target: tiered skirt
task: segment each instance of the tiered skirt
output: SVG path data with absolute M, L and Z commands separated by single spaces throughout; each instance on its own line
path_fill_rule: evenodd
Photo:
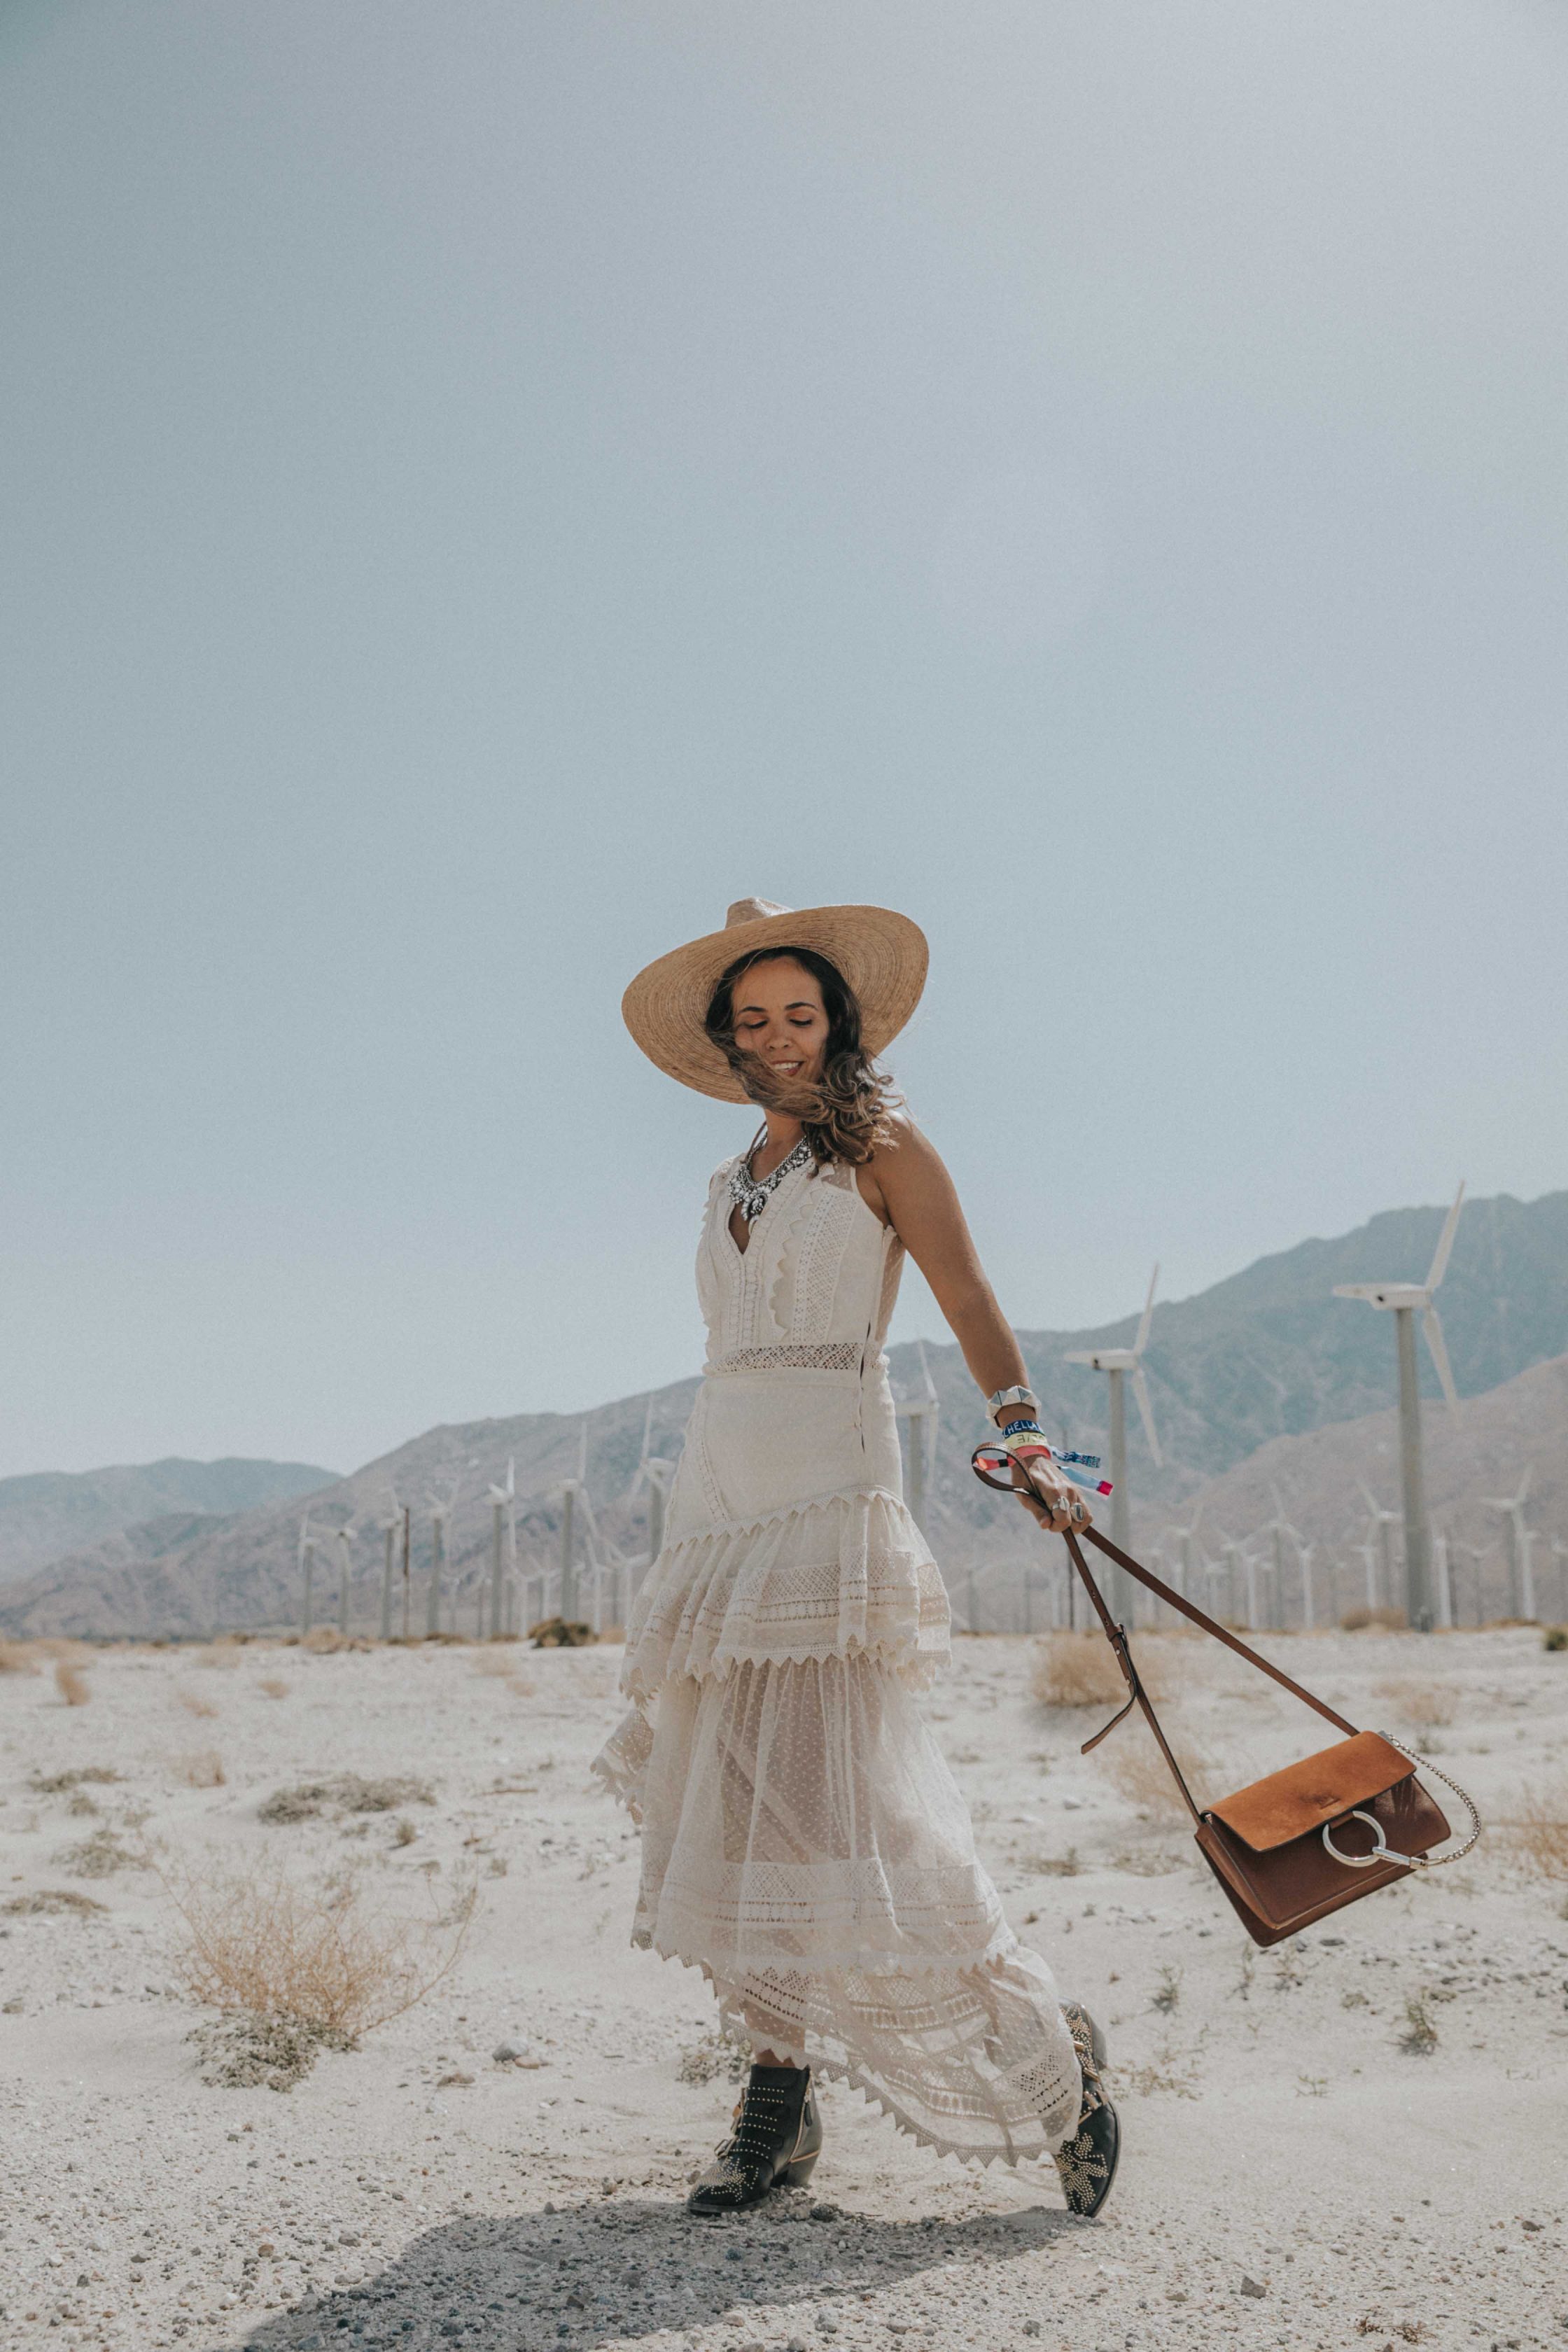
M 919 1692 L 948 1657 L 948 1607 L 934 1560 L 893 1485 L 843 1488 L 738 1522 L 703 1510 L 704 1418 L 700 1396 L 671 1515 L 671 1540 L 649 1571 L 629 1625 L 622 1685 L 635 1704 L 594 1765 L 642 1826 L 642 1867 L 632 1942 L 703 1970 L 726 2021 L 759 2048 L 851 2083 L 926 2146 L 983 2163 L 1045 2156 L 1077 2127 L 1080 2072 L 1047 1964 L 1016 1940 L 977 1853 L 967 1808 L 921 1712 Z

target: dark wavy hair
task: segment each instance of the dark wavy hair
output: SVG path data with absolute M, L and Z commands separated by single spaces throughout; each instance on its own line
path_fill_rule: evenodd
M 804 946 L 770 947 L 738 959 L 721 974 L 708 1005 L 704 1025 L 709 1038 L 720 1048 L 751 1101 L 799 1118 L 817 1168 L 837 1160 L 856 1166 L 868 1160 L 878 1147 L 892 1140 L 891 1113 L 901 1103 L 888 1075 L 879 1070 L 862 1045 L 860 1005 L 851 987 L 833 961 Z M 777 1078 L 758 1057 L 739 1045 L 733 1027 L 734 983 L 755 964 L 786 959 L 799 962 L 820 984 L 828 1027 L 821 1079 L 812 1084 Z

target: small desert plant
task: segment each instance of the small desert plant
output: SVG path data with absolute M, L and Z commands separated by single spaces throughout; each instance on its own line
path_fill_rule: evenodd
M 270 1825 L 287 1825 L 315 1818 L 329 1810 L 365 1813 L 393 1811 L 409 1802 L 434 1804 L 434 1794 L 426 1781 L 410 1777 L 388 1777 L 372 1780 L 351 1773 L 278 1790 L 258 1807 L 258 1819 Z
M 1568 1651 L 1568 1625 L 1553 1625 L 1546 1628 L 1543 1633 L 1542 1646 L 1545 1651 L 1553 1653 Z
M 372 1903 L 356 1877 L 325 1890 L 294 1880 L 280 1870 L 222 1873 L 185 1864 L 169 1869 L 152 1864 L 184 1921 L 186 1941 L 175 1967 L 188 1994 L 204 2004 L 260 2019 L 290 2021 L 353 2043 L 365 2032 L 401 2015 L 429 1993 L 455 1967 L 471 1924 L 478 1898 L 471 1885 L 461 1888 L 449 1910 L 418 1920 Z
M 22 1642 L 2 1641 L 0 1644 L 0 1674 L 13 1673 L 36 1675 L 39 1670 L 38 1659 L 31 1644 Z
M 1151 2007 L 1165 2015 L 1171 2013 L 1179 2003 L 1183 1973 L 1179 1967 L 1168 1965 L 1162 1969 L 1159 1984 L 1151 1999 Z
M 1367 1630 L 1404 1630 L 1407 1623 L 1406 1612 L 1402 1609 L 1384 1604 L 1372 1607 L 1357 1606 L 1346 1611 L 1340 1619 L 1341 1629 L 1349 1632 Z
M 300 1646 L 312 1654 L 332 1654 L 347 1649 L 365 1649 L 370 1645 L 364 1641 L 344 1633 L 335 1627 L 322 1625 L 315 1627 L 303 1637 Z
M 1550 1880 L 1568 1879 L 1568 1781 L 1521 1790 L 1519 1811 L 1501 1822 L 1518 1855 L 1535 1874 Z
M 271 1676 L 261 1679 L 258 1686 L 262 1694 L 273 1699 L 280 1699 L 289 1694 L 289 1685 L 281 1677 Z
M 530 1628 L 527 1638 L 533 1646 L 541 1648 L 585 1646 L 595 1643 L 599 1638 L 585 1622 L 571 1621 L 557 1616 L 538 1622 Z
M 1428 2055 L 1437 2047 L 1437 2030 L 1430 2015 L 1425 1996 L 1418 1994 L 1407 1997 L 1405 2005 L 1405 2025 L 1398 2039 L 1398 2047 L 1408 2055 Z
M 174 1693 L 175 1703 L 195 1717 L 205 1719 L 216 1717 L 219 1711 L 216 1703 L 194 1692 L 182 1689 Z
M 241 1644 L 232 1638 L 220 1636 L 198 1653 L 195 1663 L 200 1666 L 210 1669 L 232 1669 L 240 1663 Z
M 46 1888 L 11 1898 L 0 1906 L 0 1911 L 8 1916 L 52 1915 L 61 1913 L 82 1915 L 104 1912 L 106 1907 L 103 1904 L 77 1891 Z
M 78 1666 L 61 1658 L 56 1662 L 54 1679 L 64 1704 L 69 1706 L 79 1706 L 88 1703 L 92 1694 L 85 1676 Z
M 133 1866 L 135 1858 L 123 1845 L 112 1829 L 104 1826 L 55 1858 L 74 1875 L 95 1878 L 111 1874 L 122 1868 Z
M 750 2042 L 728 2028 L 706 2036 L 682 2055 L 677 2075 L 682 2083 L 701 2085 L 721 2077 L 738 2082 L 747 2074 L 752 2060 Z
M 226 1779 L 221 1758 L 216 1750 L 210 1748 L 193 1752 L 175 1759 L 175 1769 L 180 1779 L 188 1786 L 198 1789 L 224 1786 Z
M 1454 1723 L 1459 1711 L 1460 1695 L 1451 1685 L 1406 1676 L 1375 1685 L 1374 1695 L 1391 1707 L 1397 1720 L 1417 1728 L 1446 1727 Z
M 77 1790 L 83 1783 L 104 1784 L 117 1782 L 121 1776 L 116 1768 L 89 1766 L 71 1769 L 47 1776 L 35 1772 L 30 1778 L 29 1786 L 37 1793 L 49 1795 L 68 1793 Z
M 1043 1706 L 1070 1708 L 1120 1704 L 1127 1696 L 1126 1685 L 1115 1656 L 1102 1634 L 1093 1630 L 1081 1633 L 1056 1633 L 1037 1643 L 1031 1675 L 1032 1694 Z M 1145 1673 L 1142 1658 L 1138 1667 L 1151 1696 L 1159 1696 L 1158 1676 Z
M 256 2015 L 243 2011 L 195 2027 L 187 2038 L 198 2046 L 202 2080 L 209 2085 L 237 2088 L 264 2087 L 286 2094 L 307 2075 L 323 2047 L 345 2051 L 354 2046 L 351 2037 L 332 2028 L 290 2017 Z

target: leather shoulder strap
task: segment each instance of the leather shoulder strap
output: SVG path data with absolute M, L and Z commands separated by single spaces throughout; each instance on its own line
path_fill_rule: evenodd
M 1190 1620 L 1347 1733 L 1353 1734 L 1359 1728 L 1210 1616 L 1090 1527 L 1084 1531 L 1086 1539 L 1173 1609 Z M 1069 1530 L 1065 1537 L 1080 1573 L 1099 1600 L 1078 1547 L 1077 1537 Z
M 1194 1821 L 1201 1823 L 1203 1818 L 1137 1671 L 1124 1628 L 1110 1614 L 1072 1530 L 1064 1530 L 1064 1539 L 1129 1687 L 1129 1697 L 1120 1711 L 1081 1747 L 1086 1755 L 1117 1727 L 1134 1705 L 1139 1706 Z M 1358 1728 L 1106 1538 L 1091 1527 L 1084 1530 L 1085 1538 L 1175 1610 L 1229 1647 L 1345 1732 L 1352 1736 Z

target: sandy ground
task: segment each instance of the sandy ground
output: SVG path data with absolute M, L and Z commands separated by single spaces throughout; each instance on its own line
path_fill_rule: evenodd
M 89 1703 L 67 1707 L 49 1673 L 0 1676 L 0 2339 L 7 2347 L 410 2346 L 731 2347 L 915 2343 L 1090 2352 L 1160 2344 L 1542 2346 L 1568 2336 L 1567 1888 L 1529 1874 L 1500 1832 L 1459 1866 L 1371 1899 L 1276 1953 L 1253 1953 L 1151 1780 L 1119 1790 L 1100 1759 L 1142 1737 L 1122 1731 L 1090 1760 L 1076 1746 L 1100 1716 L 1045 1710 L 1029 1694 L 1030 1646 L 999 1637 L 966 1643 L 929 1704 L 1016 1925 L 1106 2022 L 1127 2147 L 1113 2201 L 1096 2224 L 1067 2216 L 1051 2169 L 969 2171 L 933 2158 L 836 2085 L 826 2090 L 826 2150 L 810 2189 L 717 2225 L 684 2219 L 685 2182 L 721 2133 L 732 2093 L 726 2078 L 694 2082 L 713 2015 L 699 1975 L 628 1949 L 636 1836 L 584 1769 L 614 1714 L 616 1651 L 505 1655 L 514 1679 L 479 1670 L 479 1648 L 364 1650 L 327 1657 L 258 1643 L 209 1670 L 191 1652 L 117 1651 L 88 1666 Z M 155 1875 L 135 1865 L 79 1877 L 79 1845 L 106 1829 L 124 1842 L 138 1817 L 166 1850 L 246 1869 L 272 1856 L 304 1881 L 346 1866 L 413 1911 L 474 1874 L 480 1910 L 457 1969 L 423 2003 L 283 2093 L 207 2086 L 177 1976 L 178 1921 Z M 1438 1719 L 1425 1742 L 1493 1815 L 1509 1812 L 1528 1769 L 1568 1767 L 1568 1661 L 1522 1628 L 1470 1634 L 1277 1637 L 1270 1646 L 1355 1718 L 1396 1729 Z M 1317 1745 L 1316 1721 L 1208 1644 L 1144 1638 L 1217 1790 Z M 278 1787 L 340 1771 L 427 1775 L 436 1803 L 265 1826 L 257 1807 Z M 15 1907 L 47 1887 L 86 1894 L 105 1907 L 82 1914 Z M 32 1781 L 95 1766 L 122 1777 L 45 1794 Z M 1405 2051 L 1408 2000 L 1425 2000 L 1436 2047 Z M 224 1784 L 189 1787 L 189 1758 L 218 1755 Z M 536 2063 L 497 2063 L 508 2036 Z

